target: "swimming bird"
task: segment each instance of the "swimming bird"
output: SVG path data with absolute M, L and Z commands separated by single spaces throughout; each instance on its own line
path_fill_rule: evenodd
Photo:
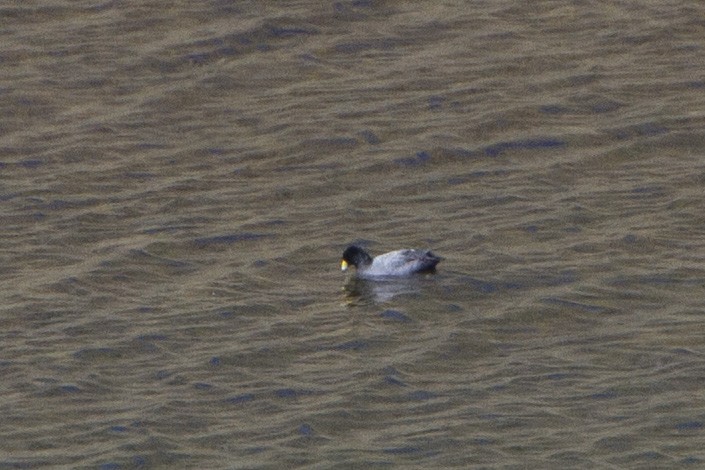
M 416 273 L 433 272 L 436 266 L 442 259 L 428 250 L 406 249 L 392 251 L 373 258 L 362 248 L 352 244 L 343 253 L 341 263 L 341 270 L 346 271 L 349 265 L 356 267 L 358 276 L 364 277 L 391 276 L 408 276 Z

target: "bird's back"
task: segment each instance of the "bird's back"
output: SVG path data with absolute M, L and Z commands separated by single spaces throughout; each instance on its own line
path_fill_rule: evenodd
M 377 275 L 382 276 L 389 275 L 391 276 L 408 275 L 416 273 L 433 271 L 441 259 L 428 250 L 405 249 L 390 252 L 376 257 L 373 262 L 365 271 L 365 275 Z

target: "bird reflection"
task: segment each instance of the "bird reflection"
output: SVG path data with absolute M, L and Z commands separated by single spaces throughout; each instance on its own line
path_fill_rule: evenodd
M 418 295 L 420 290 L 423 278 L 419 277 L 413 277 L 401 278 L 397 277 L 377 278 L 373 280 L 356 277 L 349 277 L 343 287 L 343 289 L 346 300 L 349 304 L 366 303 L 382 303 L 387 302 L 398 296 L 405 295 Z

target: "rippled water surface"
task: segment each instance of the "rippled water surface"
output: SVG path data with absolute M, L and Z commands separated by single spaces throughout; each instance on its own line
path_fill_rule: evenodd
M 705 3 L 689 1 L 411 2 L 394 1 L 256 2 L 61 1 L 12 2 L 0 7 L 0 211 L 3 227 L 0 237 L 0 469 L 23 468 L 579 468 L 701 468 L 705 455 Z M 403 280 L 365 281 L 344 276 L 338 265 L 343 248 L 354 241 L 376 254 L 404 247 L 431 248 L 444 258 L 437 273 Z

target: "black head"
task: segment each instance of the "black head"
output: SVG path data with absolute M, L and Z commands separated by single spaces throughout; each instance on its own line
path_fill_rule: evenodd
M 370 264 L 372 261 L 372 257 L 364 250 L 358 246 L 354 245 L 351 245 L 343 252 L 341 264 L 341 269 L 346 270 L 348 265 L 352 265 L 358 268 Z

